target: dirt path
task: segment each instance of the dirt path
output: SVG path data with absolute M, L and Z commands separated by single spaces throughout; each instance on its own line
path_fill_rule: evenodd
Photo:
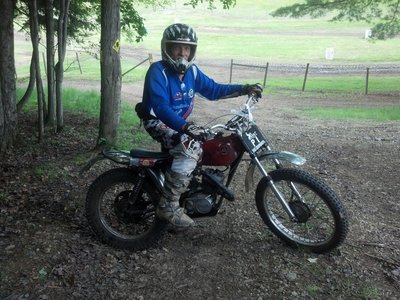
M 398 168 L 400 164 L 400 122 L 373 122 L 323 121 L 306 118 L 298 110 L 312 106 L 368 106 L 399 105 L 399 97 L 353 96 L 330 99 L 323 95 L 302 94 L 294 92 L 265 96 L 259 104 L 256 115 L 258 123 L 266 132 L 277 149 L 289 150 L 304 155 L 308 160 L 308 169 L 328 182 L 342 198 L 350 216 L 350 230 L 347 242 L 339 249 L 327 255 L 317 255 L 288 248 L 266 229 L 256 211 L 253 193 L 244 193 L 243 180 L 246 164 L 241 167 L 232 185 L 238 201 L 226 204 L 217 218 L 199 220 L 197 228 L 180 234 L 169 233 L 159 242 L 159 247 L 139 252 L 120 251 L 101 244 L 89 229 L 83 212 L 85 193 L 89 184 L 98 175 L 99 170 L 80 176 L 78 172 L 82 164 L 88 157 L 96 135 L 96 121 L 66 117 L 67 129 L 55 138 L 49 137 L 43 145 L 34 144 L 32 118 L 21 117 L 22 134 L 16 151 L 1 163 L 0 185 L 1 205 L 0 229 L 1 299 L 283 299 L 398 299 L 400 295 L 400 241 L 399 203 L 400 185 Z M 196 114 L 192 117 L 199 122 L 205 122 L 238 106 L 243 98 L 214 103 L 198 100 Z M 124 86 L 123 98 L 134 102 L 140 100 L 141 85 Z

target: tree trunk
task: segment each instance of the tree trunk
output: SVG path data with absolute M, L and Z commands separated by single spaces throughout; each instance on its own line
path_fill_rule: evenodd
M 64 62 L 66 50 L 67 29 L 68 19 L 68 14 L 69 10 L 70 0 L 60 0 L 60 14 L 58 20 L 58 26 L 57 30 L 58 34 L 58 62 L 56 68 L 56 103 L 57 125 L 57 131 L 61 131 L 64 125 L 63 112 L 63 103 L 62 98 L 63 96 L 62 89 L 64 70 Z
M 102 144 L 115 144 L 117 137 L 117 129 L 119 124 L 120 114 L 121 90 L 121 69 L 119 48 L 120 46 L 120 0 L 102 0 L 101 3 L 101 75 L 101 106 L 100 115 L 99 134 L 97 143 L 99 147 Z
M 13 144 L 16 136 L 17 126 L 16 93 L 14 50 L 14 34 L 13 28 L 14 6 L 14 0 L 3 0 L 1 5 L 0 14 L 0 97 L 0 158 Z
M 30 66 L 30 77 L 28 86 L 26 91 L 22 98 L 21 98 L 17 104 L 17 112 L 20 112 L 25 104 L 28 102 L 33 91 L 36 81 L 36 73 L 35 62 L 33 54 L 32 55 Z
M 54 19 L 53 21 L 54 0 L 46 0 L 46 46 L 47 68 L 47 81 L 48 103 L 48 114 L 46 124 L 52 127 L 54 132 L 58 131 L 57 130 L 56 121 L 56 106 L 54 84 L 55 84 L 54 77 L 55 77 L 54 70 Z
M 34 60 L 35 61 L 36 79 L 36 83 L 38 103 L 38 139 L 40 143 L 43 140 L 44 132 L 44 95 L 42 81 L 41 76 L 39 54 L 39 30 L 37 8 L 37 0 L 28 0 L 29 6 L 30 28 Z

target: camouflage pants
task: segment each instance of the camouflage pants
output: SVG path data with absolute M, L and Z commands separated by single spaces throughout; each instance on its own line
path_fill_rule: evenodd
M 144 121 L 144 127 L 151 137 L 161 143 L 162 147 L 169 150 L 169 152 L 173 157 L 173 161 L 171 167 L 166 173 L 163 194 L 169 201 L 178 201 L 181 195 L 186 189 L 190 181 L 192 173 L 196 167 L 199 160 L 202 154 L 202 148 L 199 142 L 195 141 L 185 134 L 180 133 L 170 128 L 159 120 L 155 119 L 153 120 Z

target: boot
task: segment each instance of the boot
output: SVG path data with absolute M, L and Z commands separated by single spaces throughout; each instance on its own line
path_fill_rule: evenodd
M 194 225 L 194 221 L 188 216 L 184 213 L 184 209 L 179 205 L 179 201 L 181 194 L 185 191 L 191 180 L 191 176 L 184 175 L 168 170 L 165 175 L 165 180 L 161 198 L 159 203 L 156 209 L 156 216 L 159 218 L 169 222 L 174 226 L 182 228 L 186 228 Z
M 169 201 L 163 197 L 162 197 L 159 204 L 156 209 L 156 215 L 157 217 L 166 221 L 176 227 L 185 228 L 190 227 L 194 225 L 194 221 L 188 216 L 184 213 L 184 209 L 178 205 L 180 203 Z

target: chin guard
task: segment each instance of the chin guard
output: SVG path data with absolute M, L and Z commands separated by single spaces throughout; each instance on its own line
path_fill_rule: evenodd
M 177 72 L 180 74 L 185 74 L 185 73 L 187 70 L 189 63 L 185 58 L 181 57 L 179 57 L 176 61 Z

